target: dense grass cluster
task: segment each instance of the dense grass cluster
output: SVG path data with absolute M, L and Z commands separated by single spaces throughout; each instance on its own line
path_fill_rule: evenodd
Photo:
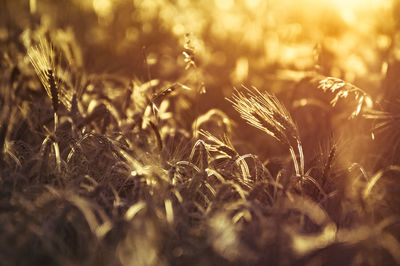
M 217 7 L 195 2 L 191 7 L 178 0 L 175 6 L 167 1 L 155 1 L 153 14 L 145 4 L 134 1 L 115 1 L 116 6 L 107 11 L 93 1 L 94 10 L 74 2 L 31 1 L 29 6 L 23 1 L 9 1 L 2 4 L 0 36 L 0 264 L 8 265 L 400 265 L 400 157 L 399 134 L 400 130 L 399 23 L 395 18 L 373 32 L 390 40 L 390 45 L 376 49 L 375 59 L 365 75 L 346 69 L 339 54 L 334 54 L 326 40 L 346 38 L 335 31 L 323 32 L 323 44 L 315 46 L 305 63 L 298 57 L 304 44 L 294 37 L 276 48 L 270 38 L 262 48 L 256 40 L 237 42 L 235 32 L 218 33 Z M 181 26 L 191 14 L 194 19 L 203 16 L 195 33 L 182 32 Z M 297 56 L 287 60 L 281 47 L 295 43 Z M 258 34 L 268 36 L 281 30 L 267 25 Z M 264 51 L 274 47 L 282 53 L 275 58 Z M 390 9 L 395 15 L 400 5 L 394 0 Z M 253 11 L 240 5 L 245 18 Z M 338 22 L 333 26 L 342 31 L 350 30 Z M 248 28 L 230 30 L 251 35 Z M 360 38 L 354 33 L 354 41 L 364 41 Z M 365 42 L 359 52 L 367 49 Z

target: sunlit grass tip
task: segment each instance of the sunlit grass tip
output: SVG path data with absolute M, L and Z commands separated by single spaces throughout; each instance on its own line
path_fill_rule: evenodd
M 246 120 L 251 125 L 263 131 L 274 138 L 279 142 L 288 147 L 292 157 L 294 164 L 296 175 L 300 176 L 304 176 L 304 159 L 302 145 L 297 127 L 287 110 L 274 95 L 272 95 L 267 92 L 261 93 L 256 87 L 248 88 L 244 86 L 242 87 L 246 90 L 246 94 L 236 89 L 232 99 L 228 99 L 233 105 L 234 109 L 239 112 L 242 118 Z M 294 147 L 297 147 L 300 163 L 300 167 L 299 165 Z
M 51 43 L 45 39 L 41 39 L 37 46 L 33 46 L 28 49 L 28 56 L 33 67 L 48 95 L 51 98 L 54 112 L 57 112 L 58 108 L 58 88 L 56 70 L 56 60 L 55 51 Z

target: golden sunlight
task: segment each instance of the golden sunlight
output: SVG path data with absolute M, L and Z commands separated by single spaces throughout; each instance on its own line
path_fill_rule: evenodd
M 118 265 L 122 266 L 213 265 L 335 265 L 351 266 L 374 265 L 400 265 L 400 0 L 63 0 L 0 0 L 0 234 L 0 265 Z
M 390 1 L 384 0 L 323 0 L 338 6 L 340 8 L 348 8 L 354 10 L 362 10 L 373 9 L 384 6 L 389 3 L 390 5 Z
M 96 13 L 100 16 L 105 17 L 111 12 L 112 4 L 112 0 L 93 0 L 93 7 Z

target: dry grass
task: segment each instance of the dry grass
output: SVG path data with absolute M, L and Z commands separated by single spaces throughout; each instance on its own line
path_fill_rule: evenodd
M 7 265 L 399 265 L 400 216 L 398 100 L 394 96 L 399 83 L 396 38 L 399 27 L 374 28 L 373 35 L 379 37 L 376 46 L 370 47 L 371 37 L 354 30 L 334 12 L 333 19 L 311 20 L 313 15 L 307 11 L 301 27 L 293 23 L 289 3 L 279 2 L 288 12 L 282 13 L 271 1 L 267 8 L 261 0 L 257 11 L 246 2 L 226 7 L 219 2 L 170 3 L 166 1 L 119 1 L 107 12 L 99 3 L 108 1 L 89 1 L 87 6 L 70 2 L 30 1 L 30 11 L 18 2 L 8 1 L 0 6 L 0 31 L 0 241 L 0 262 Z M 299 34 L 323 41 L 314 48 L 300 38 Z M 354 54 L 337 44 L 350 45 L 354 42 L 361 45 Z M 183 27 L 195 25 L 196 32 L 188 34 L 181 32 Z M 231 89 L 238 81 L 256 86 Z M 247 23 L 250 16 L 260 27 Z M 397 14 L 398 6 L 392 5 L 393 13 Z M 352 32 L 341 37 L 340 31 Z M 361 56 L 373 54 L 366 60 Z
M 246 120 L 249 124 L 263 131 L 274 138 L 281 143 L 288 147 L 291 154 L 294 165 L 296 176 L 300 178 L 304 175 L 304 156 L 301 142 L 297 127 L 285 107 L 280 103 L 276 97 L 267 93 L 262 94 L 260 91 L 255 88 L 249 89 L 245 87 L 247 95 L 237 91 L 230 101 L 232 102 L 234 107 L 240 114 L 242 118 Z M 297 153 L 294 151 L 296 146 Z

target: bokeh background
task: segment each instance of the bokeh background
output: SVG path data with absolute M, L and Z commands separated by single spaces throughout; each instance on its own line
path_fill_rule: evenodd
M 147 70 L 143 65 L 143 46 L 150 66 L 151 75 L 159 78 L 176 79 L 182 75 L 184 61 L 182 53 L 188 33 L 196 53 L 197 64 L 203 73 L 203 79 L 210 91 L 229 95 L 232 87 L 242 83 L 251 84 L 257 87 L 267 87 L 278 92 L 285 89 L 280 83 L 288 79 L 299 78 L 303 72 L 315 70 L 325 75 L 341 78 L 372 90 L 387 67 L 390 47 L 397 57 L 399 52 L 395 49 L 398 37 L 398 1 L 360 0 L 334 0 L 264 1 L 258 0 L 239 1 L 229 0 L 213 1 L 209 0 L 201 1 L 178 0 L 174 1 L 143 1 L 109 0 L 59 1 L 32 0 L 28 1 L 2 1 L 1 38 L 6 41 L 7 34 L 14 34 L 6 29 L 16 23 L 22 30 L 40 26 L 72 32 L 82 50 L 83 63 L 89 70 L 123 74 L 129 77 L 135 75 L 144 80 L 148 77 Z M 32 18 L 32 13 L 37 15 Z

